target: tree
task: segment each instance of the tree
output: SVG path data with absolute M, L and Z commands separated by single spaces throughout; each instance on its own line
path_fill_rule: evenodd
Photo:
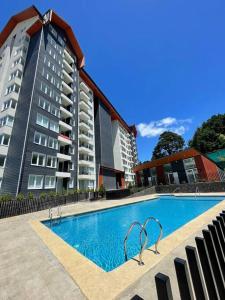
M 156 159 L 176 153 L 184 149 L 185 142 L 183 138 L 179 135 L 173 132 L 168 131 L 164 131 L 160 136 L 158 142 L 153 151 L 152 159 Z
M 202 126 L 198 128 L 197 129 L 192 139 L 189 143 L 189 147 L 193 147 L 203 153 L 211 152 L 217 150 L 225 148 L 225 114 L 219 114 L 213 116 L 205 122 L 203 122 Z

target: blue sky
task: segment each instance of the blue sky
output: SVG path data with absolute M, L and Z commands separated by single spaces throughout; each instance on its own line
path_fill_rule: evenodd
M 87 70 L 128 123 L 139 125 L 138 149 L 140 161 L 149 159 L 159 134 L 167 128 L 182 134 L 186 141 L 190 139 L 196 127 L 213 114 L 225 113 L 225 0 L 219 0 L 210 1 L 206 0 L 116 0 L 110 1 L 96 0 L 32 1 L 25 0 L 21 1 L 10 0 L 1 2 L 0 29 L 4 26 L 10 16 L 33 4 L 43 13 L 50 7 L 57 12 L 71 25 L 85 55 Z

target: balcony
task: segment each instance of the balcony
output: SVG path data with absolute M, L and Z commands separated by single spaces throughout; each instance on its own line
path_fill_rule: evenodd
M 83 144 L 79 145 L 79 152 L 85 154 L 93 153 L 94 150 L 88 146 Z
M 73 78 L 64 70 L 62 71 L 63 75 L 63 80 L 68 84 L 72 83 L 73 82 Z
M 11 135 L 12 131 L 12 127 L 10 127 L 6 125 L 5 125 L 1 127 L 0 128 L 0 135 L 6 134 L 7 135 Z
M 91 128 L 90 127 L 88 123 L 82 120 L 79 120 L 79 128 L 87 131 Z
M 86 121 L 89 121 L 90 119 L 90 115 L 85 111 L 81 109 L 79 111 L 79 116 Z
M 61 178 L 70 178 L 71 176 L 72 175 L 68 172 L 64 172 L 56 171 L 56 175 L 54 176 Z
M 68 74 L 72 73 L 73 71 L 73 69 L 68 62 L 64 59 L 63 58 L 63 62 L 64 68 Z
M 68 95 L 73 93 L 73 89 L 64 81 L 62 81 L 62 90 L 65 95 Z
M 83 159 L 79 159 L 78 163 L 80 166 L 89 167 L 89 166 L 92 167 L 94 166 L 94 161 L 91 161 Z
M 74 59 L 73 58 L 70 54 L 65 48 L 64 51 L 64 56 L 67 62 L 70 64 L 74 63 Z
M 72 126 L 68 124 L 61 120 L 59 122 L 60 129 L 62 129 L 62 131 L 69 131 L 67 130 L 72 131 Z
M 8 108 L 0 112 L 1 114 L 1 118 L 2 118 L 8 115 L 12 117 L 16 117 L 15 116 L 16 109 L 9 107 Z
M 87 111 L 85 112 L 89 112 L 91 109 L 91 108 L 87 103 L 86 101 L 82 100 L 80 100 L 79 105 L 79 106 L 81 109 Z
M 73 115 L 70 111 L 65 108 L 61 106 L 60 107 L 60 113 L 61 117 L 66 118 L 71 118 Z
M 4 145 L 0 145 L 0 151 L 1 155 L 7 156 L 8 150 L 8 146 Z
M 58 137 L 58 140 L 61 146 L 62 144 L 63 146 L 66 145 L 72 145 L 72 140 L 68 137 L 64 135 L 60 134 Z
M 64 106 L 73 105 L 73 103 L 71 99 L 65 95 L 66 94 L 61 93 L 61 102 Z
M 14 101 L 18 101 L 19 97 L 19 93 L 13 92 L 12 92 L 7 95 L 5 95 L 3 99 L 4 99 L 4 101 L 11 99 L 16 100 Z
M 79 174 L 78 176 L 79 180 L 95 180 L 96 178 L 94 174 Z
M 80 99 L 83 100 L 88 103 L 90 101 L 90 97 L 88 96 L 87 95 L 85 92 L 81 91 L 80 94 Z
M 57 153 L 57 156 L 58 160 L 62 162 L 63 161 L 71 161 L 71 157 L 72 156 L 61 153 Z
M 80 84 L 80 88 L 87 94 L 88 94 L 90 90 L 86 84 L 82 81 Z
M 82 142 L 87 142 L 93 144 L 93 136 L 90 136 L 84 133 L 79 133 L 79 140 Z

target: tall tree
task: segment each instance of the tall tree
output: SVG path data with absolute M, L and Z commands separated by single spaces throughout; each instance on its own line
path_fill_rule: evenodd
M 205 122 L 203 122 L 202 126 L 198 128 L 197 129 L 192 139 L 189 143 L 190 146 L 193 147 L 203 153 L 211 152 L 217 150 L 225 148 L 225 114 L 219 114 L 213 116 Z
M 173 132 L 168 131 L 164 131 L 160 136 L 158 142 L 153 150 L 152 159 L 157 159 L 162 157 L 167 156 L 180 151 L 184 149 L 185 142 L 183 138 L 179 135 Z

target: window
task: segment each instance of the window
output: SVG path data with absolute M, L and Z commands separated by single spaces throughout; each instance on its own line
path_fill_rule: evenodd
M 39 153 L 32 152 L 31 166 L 32 165 L 39 166 L 43 166 L 44 168 L 45 164 L 46 155 Z
M 70 170 L 74 170 L 74 163 L 69 162 L 71 163 L 69 163 L 69 168 Z
M 51 104 L 51 109 L 50 110 L 51 114 L 52 114 L 57 117 L 61 116 L 60 115 L 60 111 L 59 110 L 56 106 L 52 105 Z
M 3 111 L 9 108 L 11 108 L 15 109 L 16 107 L 16 101 L 12 99 L 11 99 L 9 100 L 8 100 L 3 103 L 2 110 Z
M 57 164 L 57 158 L 53 156 L 47 156 L 47 162 L 46 166 L 52 168 L 56 168 Z
M 43 185 L 43 180 L 44 176 L 42 175 L 29 175 L 28 184 L 28 189 L 42 189 Z
M 15 56 L 19 54 L 24 55 L 26 54 L 27 50 L 27 48 L 23 46 L 15 50 L 14 55 Z
M 59 124 L 51 120 L 50 121 L 50 130 L 51 130 L 58 133 L 59 131 Z
M 4 135 L 0 135 L 0 145 L 8 146 L 9 145 L 9 141 L 10 137 L 9 135 L 3 134 Z
M 70 178 L 69 183 L 69 188 L 73 188 L 74 186 L 74 178 Z
M 0 167 L 4 168 L 5 164 L 6 156 L 0 155 Z
M 17 71 L 12 72 L 9 77 L 9 81 L 10 81 L 15 78 L 16 78 L 16 77 L 20 79 L 22 76 L 22 72 L 19 70 L 15 70 Z
M 13 125 L 14 118 L 10 116 L 6 116 L 0 119 L 0 127 L 7 125 L 7 126 L 12 127 Z
M 48 128 L 49 124 L 49 119 L 43 115 L 42 115 L 38 113 L 37 112 L 37 117 L 36 122 L 37 124 L 46 128 Z
M 48 143 L 48 147 L 54 149 L 58 150 L 58 140 L 54 138 L 50 137 L 49 138 Z
M 75 152 L 74 153 L 75 149 L 74 151 L 74 146 L 70 146 L 69 148 L 69 152 L 70 154 L 74 154 Z
M 46 68 L 43 68 L 42 74 L 44 78 L 45 78 L 56 87 L 59 89 L 60 89 L 61 84 L 61 80 L 58 79 L 58 76 L 57 78 L 50 73 Z
M 50 97 L 52 97 L 52 89 L 48 86 L 50 85 L 48 85 L 43 82 L 41 82 L 41 88 L 40 86 L 41 91 Z
M 46 176 L 45 179 L 45 186 L 46 190 L 48 188 L 55 188 L 55 184 L 56 180 L 54 176 Z
M 12 92 L 19 93 L 20 88 L 19 85 L 15 84 L 11 85 L 6 89 L 5 95 L 7 95 L 11 93 Z
M 47 146 L 47 136 L 44 134 L 40 133 L 36 131 L 34 135 L 34 143 L 44 146 Z
M 48 111 L 50 110 L 50 105 L 49 101 L 48 101 L 42 97 L 40 95 L 39 100 L 39 106 L 45 110 Z
M 12 64 L 12 68 L 19 64 L 23 65 L 24 67 L 24 59 L 21 57 L 19 57 L 19 58 L 15 60 Z

